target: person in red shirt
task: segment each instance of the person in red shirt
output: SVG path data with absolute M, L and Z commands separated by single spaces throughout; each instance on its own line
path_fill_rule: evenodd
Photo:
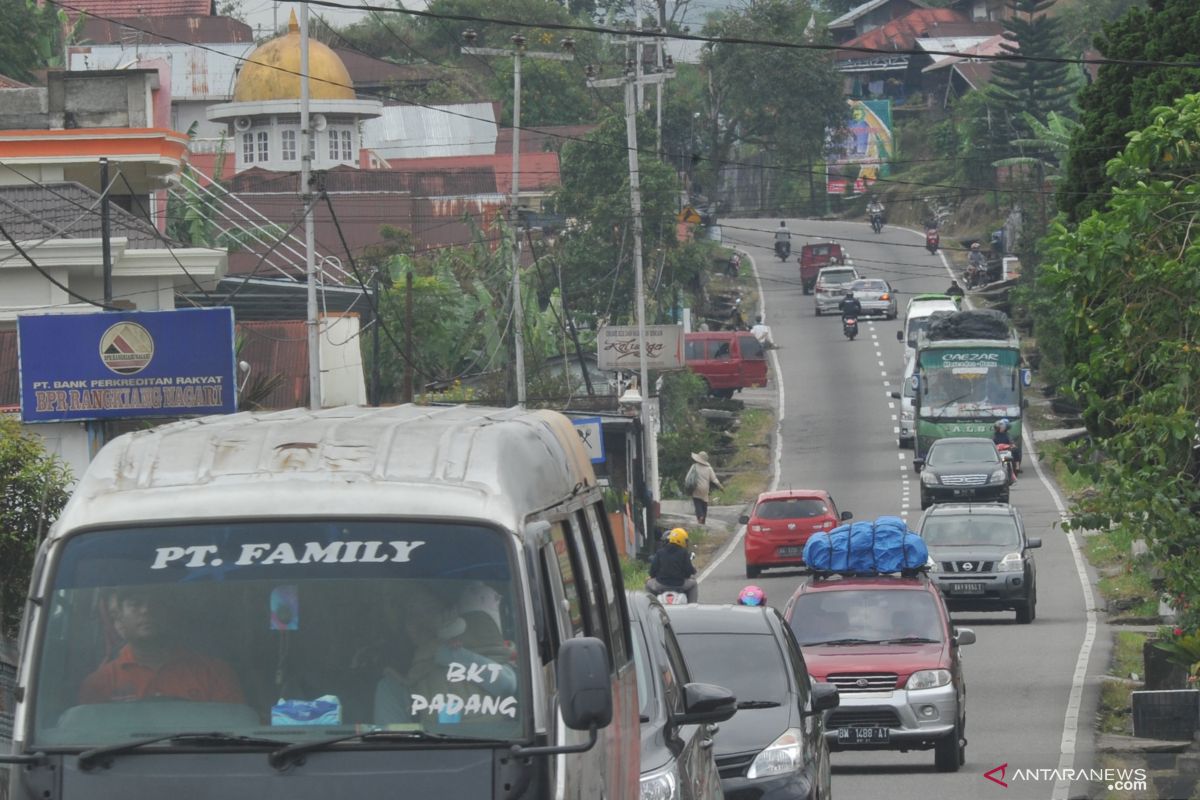
M 198 653 L 178 644 L 160 603 L 149 591 L 121 590 L 107 597 L 107 604 L 115 629 L 126 643 L 114 659 L 103 664 L 83 680 L 79 693 L 79 701 L 84 704 L 133 701 L 157 697 L 221 703 L 245 703 L 244 697 L 235 673 L 225 662 Z

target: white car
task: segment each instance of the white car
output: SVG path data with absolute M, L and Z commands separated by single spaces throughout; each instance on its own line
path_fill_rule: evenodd
M 904 360 L 907 365 L 915 354 L 918 332 L 928 328 L 931 315 L 938 311 L 954 312 L 959 310 L 958 304 L 952 299 L 943 295 L 918 295 L 910 300 L 906 308 L 904 328 L 897 332 L 897 339 L 904 344 Z
M 915 390 L 912 380 L 916 360 L 910 358 L 906 363 L 903 380 L 900 390 L 891 392 L 891 397 L 900 401 L 898 446 L 902 448 L 913 446 L 915 438 Z

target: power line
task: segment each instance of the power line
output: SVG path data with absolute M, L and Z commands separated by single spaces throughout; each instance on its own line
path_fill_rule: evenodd
M 33 268 L 47 280 L 58 288 L 80 301 L 107 311 L 117 311 L 122 309 L 103 302 L 96 301 L 75 292 L 58 280 L 39 265 L 21 246 L 0 222 L 0 233 L 10 244 L 27 262 Z

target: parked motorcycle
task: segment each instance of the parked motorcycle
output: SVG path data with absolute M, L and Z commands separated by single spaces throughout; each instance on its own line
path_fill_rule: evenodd
M 1009 484 L 1016 482 L 1017 469 L 1014 454 L 1014 446 L 1011 444 L 1001 443 L 996 446 L 999 453 L 1002 465 L 1005 470 Z
M 843 334 L 852 341 L 858 336 L 858 320 L 854 317 L 847 317 L 843 319 Z
M 789 241 L 785 239 L 775 241 L 775 252 L 777 257 L 782 261 L 786 261 L 790 255 L 791 246 Z
M 930 229 L 926 231 L 926 246 L 932 256 L 936 254 L 940 246 L 940 235 L 936 229 Z

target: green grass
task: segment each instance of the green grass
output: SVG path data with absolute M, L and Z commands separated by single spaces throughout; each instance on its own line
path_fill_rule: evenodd
M 1101 683 L 1098 713 L 1098 732 L 1125 735 L 1132 735 L 1131 703 L 1130 698 L 1131 688 L 1125 684 L 1112 681 L 1105 681 Z
M 1101 592 L 1107 600 L 1110 608 L 1110 614 L 1114 612 L 1136 616 L 1155 616 L 1158 609 L 1157 594 L 1151 585 L 1149 576 L 1145 569 L 1130 563 L 1126 570 L 1116 575 L 1101 578 L 1098 585 Z
M 1039 455 L 1050 468 L 1057 483 L 1068 495 L 1076 495 L 1080 492 L 1091 487 L 1091 482 L 1084 476 L 1070 471 L 1069 466 L 1070 455 L 1065 445 L 1060 442 L 1045 442 L 1038 446 Z
M 1121 678 L 1129 678 L 1131 674 L 1144 675 L 1143 646 L 1149 635 L 1144 633 L 1125 631 L 1118 631 L 1114 640 L 1114 644 L 1111 673 Z
M 739 425 L 734 432 L 734 453 L 728 465 L 737 473 L 725 483 L 725 488 L 715 494 L 712 503 L 722 505 L 732 505 L 751 502 L 767 487 L 771 457 L 770 438 L 775 421 L 774 414 L 765 409 L 751 408 L 741 412 Z
M 629 557 L 622 557 L 621 562 L 623 585 L 628 589 L 638 589 L 642 587 L 649 576 L 648 571 L 649 567 L 648 563 Z

